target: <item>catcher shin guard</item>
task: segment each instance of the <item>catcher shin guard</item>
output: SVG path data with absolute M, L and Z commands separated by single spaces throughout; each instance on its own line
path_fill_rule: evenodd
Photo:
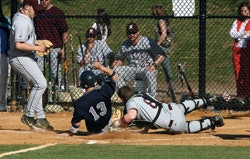
M 210 129 L 214 130 L 216 126 L 217 127 L 221 127 L 225 124 L 224 121 L 223 117 L 220 115 L 215 115 L 217 116 L 209 117 L 203 117 L 202 119 L 194 121 L 188 121 L 187 123 L 187 127 L 186 129 L 187 133 L 194 133 L 205 130 L 212 128 Z
M 181 103 L 182 107 L 180 107 L 184 109 L 184 113 L 187 114 L 193 111 L 194 110 L 201 108 L 203 108 L 206 103 L 205 102 L 203 99 L 196 99 L 192 100 L 188 100 Z

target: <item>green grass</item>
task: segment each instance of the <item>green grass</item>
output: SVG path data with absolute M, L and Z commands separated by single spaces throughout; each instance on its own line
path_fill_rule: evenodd
M 150 159 L 154 158 L 161 159 L 214 159 L 235 159 L 233 158 L 242 159 L 249 158 L 250 147 L 239 147 L 203 146 L 142 146 L 120 145 L 90 145 L 82 144 L 80 145 L 58 145 L 34 151 L 32 151 L 8 156 L 4 157 L 9 159 L 13 158 L 18 159 L 22 158 L 29 159 L 33 158 L 48 159 L 59 159 L 57 158 L 64 159 L 72 158 L 91 159 L 130 159 L 128 158 L 137 159 Z M 20 145 L 0 145 L 1 147 L 0 153 L 21 149 Z M 23 148 L 28 147 L 22 144 Z

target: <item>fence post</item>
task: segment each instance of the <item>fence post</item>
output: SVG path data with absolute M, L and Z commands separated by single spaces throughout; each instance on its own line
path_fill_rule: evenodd
M 201 96 L 205 95 L 206 85 L 206 0 L 200 0 L 200 8 L 199 25 L 199 96 Z

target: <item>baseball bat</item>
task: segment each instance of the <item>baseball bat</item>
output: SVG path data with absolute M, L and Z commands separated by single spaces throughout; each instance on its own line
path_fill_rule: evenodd
M 179 75 L 180 73 L 179 78 L 181 78 L 181 80 L 184 80 L 188 88 L 189 94 L 192 98 L 195 98 L 194 94 L 192 90 L 186 77 L 184 68 L 185 64 L 183 64 L 179 63 L 178 65 L 179 73 Z
M 52 81 L 51 66 L 50 68 L 51 62 L 51 54 L 49 54 L 48 63 L 49 61 L 49 65 L 48 72 L 49 70 L 48 74 L 49 74 L 48 78 L 48 82 L 47 97 L 47 102 L 49 103 L 53 102 L 53 96 L 52 98 L 53 94 Z
M 72 61 L 72 66 L 73 64 L 72 69 L 73 80 L 73 84 L 76 88 L 78 84 L 77 72 L 76 67 L 76 60 L 74 54 L 73 41 L 73 37 L 71 33 L 70 36 L 70 45 L 71 49 Z
M 64 79 L 65 91 L 69 92 L 67 91 L 69 90 L 68 79 L 68 72 L 67 57 L 66 45 L 64 42 L 64 52 L 65 50 L 64 59 L 64 65 L 63 63 L 64 67 Z
M 84 60 L 84 56 L 82 44 L 81 38 L 82 37 L 78 36 L 80 46 L 82 55 L 82 60 Z
M 172 101 L 173 103 L 177 103 L 176 96 L 175 95 L 171 81 L 168 81 L 168 86 L 170 93 L 170 97 L 171 95 Z

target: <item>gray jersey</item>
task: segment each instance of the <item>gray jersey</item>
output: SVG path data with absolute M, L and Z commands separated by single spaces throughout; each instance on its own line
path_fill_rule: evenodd
M 34 56 L 34 52 L 27 52 L 16 50 L 14 44 L 15 46 L 15 42 L 23 42 L 34 45 L 36 38 L 35 30 L 34 28 L 33 21 L 27 16 L 18 12 L 14 15 L 12 27 L 10 33 L 10 49 L 8 52 L 8 53 L 10 57 L 29 56 Z
M 162 104 L 162 108 L 160 113 L 157 119 L 156 117 L 158 112 L 159 108 L 160 107 L 156 104 L 156 98 L 155 100 L 152 96 L 149 98 L 136 94 L 130 98 L 126 103 L 126 107 L 125 108 L 127 112 L 130 109 L 134 109 L 137 111 L 137 115 L 135 119 L 136 120 L 143 120 L 149 122 L 151 122 L 156 118 L 156 120 L 153 124 L 156 128 L 161 128 L 165 129 L 171 133 L 196 132 L 203 130 L 205 130 L 212 127 L 212 125 L 210 119 L 208 118 L 200 120 L 188 121 L 186 121 L 185 116 L 186 113 L 189 113 L 194 110 L 203 106 L 205 103 L 204 99 L 201 99 L 187 100 L 179 104 L 175 103 L 161 103 Z M 158 100 L 157 102 L 160 103 Z
M 136 46 L 131 45 L 130 39 L 123 42 L 121 47 L 118 52 L 117 59 L 124 61 L 126 58 L 128 61 L 128 65 L 132 67 L 139 67 L 144 68 L 152 64 L 154 61 L 158 56 L 159 55 L 165 55 L 164 51 L 162 50 L 160 46 L 158 46 L 156 42 L 152 39 L 144 36 L 140 36 L 140 39 Z
M 114 56 L 114 54 L 112 50 L 110 48 L 105 41 L 97 40 L 95 40 L 95 44 L 91 51 L 90 50 L 89 57 L 88 56 L 89 64 L 88 62 L 87 66 L 81 67 L 79 71 L 79 75 L 85 70 L 92 70 L 96 75 L 100 73 L 102 73 L 102 71 L 93 69 L 92 64 L 96 61 L 100 62 L 102 65 L 107 66 L 107 62 L 108 58 Z M 82 44 L 83 52 L 82 54 L 81 48 L 80 46 L 78 47 L 77 54 L 77 61 L 79 64 L 85 54 L 85 52 L 87 48 L 87 43 Z
M 137 110 L 137 114 L 136 119 L 141 120 L 149 121 L 153 121 L 156 116 L 157 113 L 159 108 L 155 103 L 146 99 L 142 97 L 138 96 L 135 95 L 128 100 L 126 104 L 126 108 L 127 112 L 129 109 L 135 109 Z M 170 112 L 167 106 L 167 104 L 163 103 L 163 107 L 160 115 L 154 124 L 157 128 L 164 128 L 168 129 L 168 126 L 171 116 Z

